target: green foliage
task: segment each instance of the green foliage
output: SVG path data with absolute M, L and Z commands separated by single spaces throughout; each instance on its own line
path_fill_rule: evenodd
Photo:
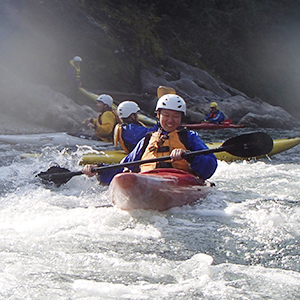
M 138 90 L 139 74 L 141 69 L 153 65 L 159 67 L 163 64 L 164 57 L 168 55 L 190 64 L 203 68 L 227 83 L 251 96 L 256 96 L 280 104 L 285 103 L 284 94 L 291 98 L 298 98 L 298 82 L 294 79 L 299 77 L 300 63 L 298 63 L 298 41 L 300 37 L 299 22 L 300 2 L 295 0 L 286 1 L 280 0 L 123 0 L 60 0 L 47 1 L 29 0 L 25 11 L 33 10 L 31 18 L 41 25 L 32 28 L 43 29 L 46 35 L 53 36 L 57 44 L 65 49 L 60 62 L 67 61 L 65 57 L 81 53 L 84 57 L 89 70 L 86 79 L 91 85 L 130 91 Z M 289 94 L 283 91 L 289 89 Z M 55 61 L 57 56 L 52 54 Z
M 300 7 L 299 1 L 265 0 L 135 0 L 128 1 L 124 0 L 89 0 L 77 1 L 98 21 L 108 25 L 119 37 L 115 36 L 115 46 L 122 49 L 125 61 L 133 66 L 134 70 L 129 72 L 132 76 L 138 75 L 140 69 L 150 64 L 159 66 L 164 55 L 169 55 L 190 64 L 204 68 L 230 85 L 245 92 L 251 96 L 258 96 L 266 100 L 282 104 L 282 91 L 279 86 L 284 89 L 282 82 L 286 82 L 285 77 L 281 78 L 287 71 L 282 61 L 292 69 L 296 67 L 288 60 L 296 54 L 291 54 L 291 50 L 283 49 L 282 44 L 288 44 L 292 38 L 290 31 L 291 24 L 298 23 L 298 18 Z M 295 31 L 294 38 L 299 40 L 299 34 Z M 295 69 L 292 74 L 297 74 Z

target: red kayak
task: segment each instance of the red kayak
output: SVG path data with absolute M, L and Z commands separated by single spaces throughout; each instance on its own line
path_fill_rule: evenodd
M 212 188 L 210 184 L 191 174 L 177 169 L 166 169 L 157 169 L 149 171 L 137 173 L 132 173 L 128 172 L 117 174 L 113 179 L 109 187 L 109 197 L 114 205 L 124 210 L 141 209 L 149 209 L 163 211 L 172 207 L 181 206 L 194 203 L 198 200 L 206 197 Z
M 226 120 L 219 124 L 206 122 L 191 124 L 184 124 L 182 125 L 188 129 L 214 129 L 231 128 L 242 128 L 246 126 L 242 124 L 238 125 L 234 124 L 231 123 L 233 122 L 229 119 Z

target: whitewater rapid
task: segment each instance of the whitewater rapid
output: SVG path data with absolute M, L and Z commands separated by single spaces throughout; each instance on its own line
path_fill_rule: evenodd
M 300 245 L 299 241 L 300 223 L 300 170 L 299 145 L 272 158 L 249 162 L 219 163 L 218 169 L 210 180 L 217 185 L 209 196 L 194 205 L 171 209 L 165 212 L 139 210 L 128 212 L 113 207 L 108 200 L 107 187 L 98 185 L 97 179 L 84 176 L 73 177 L 67 184 L 57 188 L 43 185 L 35 175 L 46 170 L 54 162 L 73 170 L 79 170 L 79 156 L 66 156 L 55 148 L 45 148 L 42 156 L 23 159 L 19 155 L 24 151 L 23 147 L 0 144 L 0 299 L 7 299 L 263 299 L 299 299 L 300 281 Z

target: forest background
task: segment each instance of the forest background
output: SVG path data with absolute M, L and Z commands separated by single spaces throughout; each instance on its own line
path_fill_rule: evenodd
M 142 93 L 139 78 L 141 70 L 152 66 L 164 69 L 165 58 L 169 56 L 205 70 L 218 79 L 252 97 L 258 97 L 271 104 L 283 107 L 295 117 L 300 119 L 300 103 L 299 99 L 300 65 L 299 51 L 300 47 L 300 1 L 260 0 L 133 0 L 129 1 L 121 0 L 66 0 L 62 1 L 14 0 L 2 0 L 0 6 L 1 46 L 1 63 L 5 68 L 34 83 L 47 85 L 55 90 L 63 92 L 67 84 L 66 70 L 70 59 L 77 54 L 83 58 L 82 69 L 84 85 L 92 90 Z

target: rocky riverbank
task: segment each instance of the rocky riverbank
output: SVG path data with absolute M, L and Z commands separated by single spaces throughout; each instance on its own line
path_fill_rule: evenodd
M 144 70 L 140 73 L 141 89 L 142 94 L 129 94 L 111 91 L 100 90 L 96 93 L 110 93 L 117 103 L 126 100 L 135 100 L 143 110 L 153 115 L 154 110 L 157 99 L 156 91 L 158 86 L 162 85 L 174 88 L 178 94 L 186 100 L 188 109 L 186 121 L 190 123 L 197 123 L 204 119 L 209 109 L 209 102 L 216 101 L 219 105 L 220 109 L 225 113 L 226 117 L 232 119 L 235 124 L 244 124 L 249 127 L 279 128 L 290 129 L 299 125 L 298 121 L 280 107 L 273 106 L 257 98 L 252 98 L 214 78 L 205 71 L 188 65 L 174 59 L 169 58 L 166 66 L 162 69 L 155 68 Z M 98 115 L 93 109 L 95 105 L 93 101 L 82 96 L 82 105 L 77 104 L 65 95 L 44 85 L 32 84 L 12 73 L 4 68 L 4 74 L 0 79 L 0 111 L 1 115 L 0 132 L 4 134 L 39 133 L 44 132 L 75 131 L 82 130 L 82 121 L 88 117 Z
M 17 118 L 10 116 L 6 114 L 0 113 L 0 120 L 1 118 L 0 127 L 0 134 L 25 134 L 38 133 L 42 133 L 53 132 L 53 129 L 49 128 L 50 127 L 43 126 L 37 127 L 36 124 L 33 124 L 29 122 L 21 120 Z

